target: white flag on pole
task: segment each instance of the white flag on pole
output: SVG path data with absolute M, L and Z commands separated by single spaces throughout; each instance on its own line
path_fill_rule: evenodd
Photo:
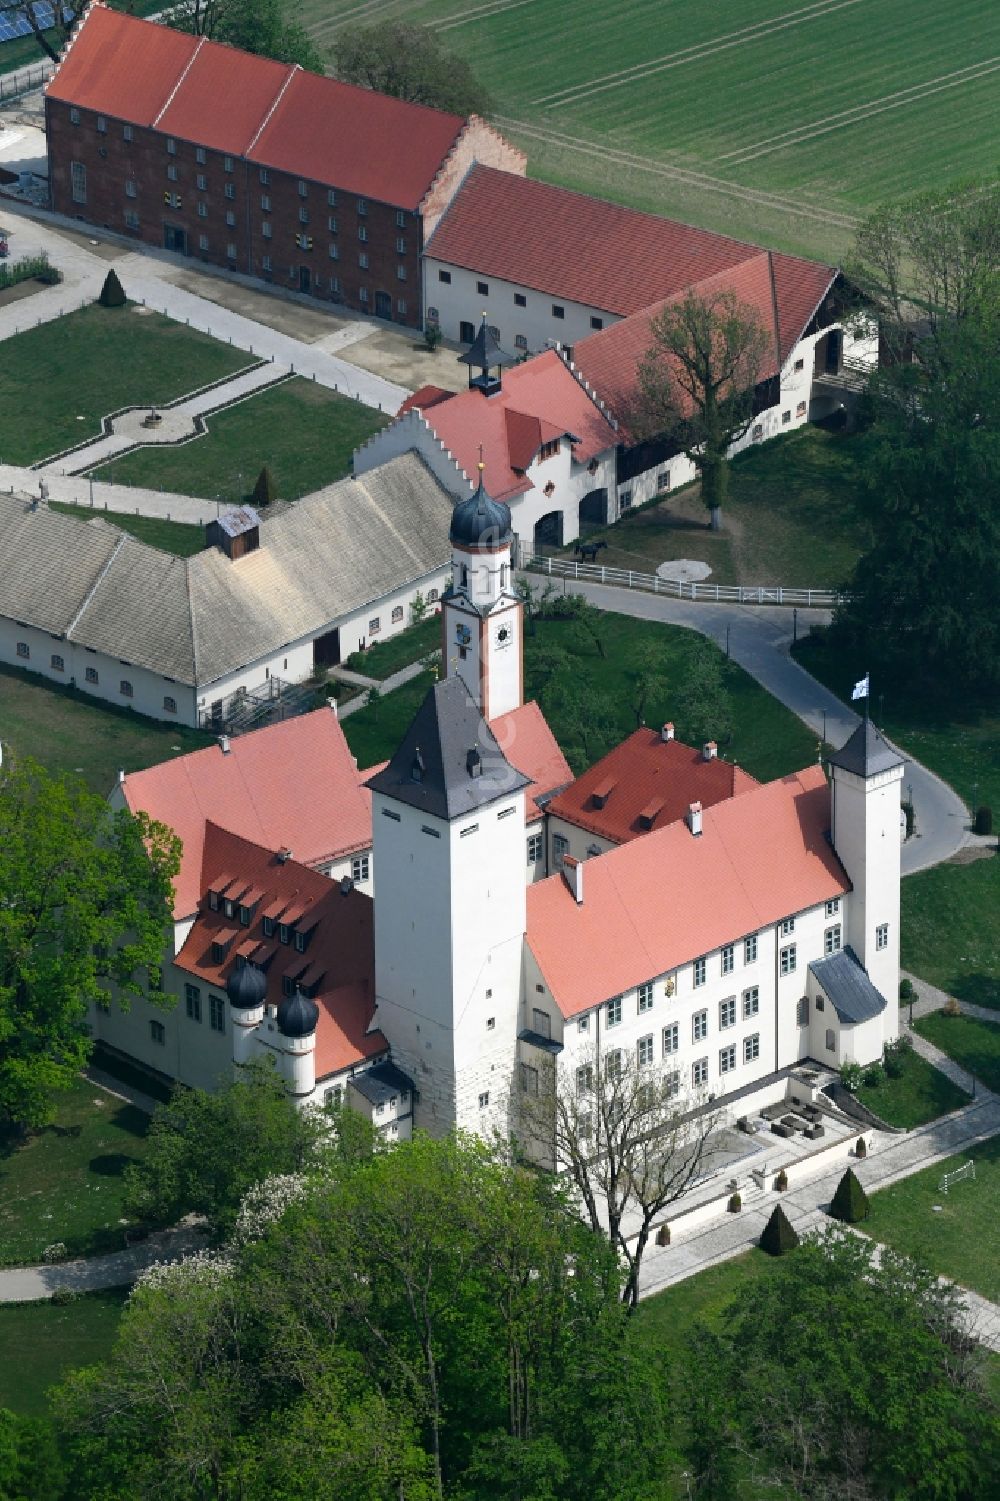
M 852 701 L 869 698 L 869 684 L 870 674 L 866 673 L 864 677 L 855 684 L 852 693 Z

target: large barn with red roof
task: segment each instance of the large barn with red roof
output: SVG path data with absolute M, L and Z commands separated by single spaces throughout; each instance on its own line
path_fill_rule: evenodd
M 175 934 L 164 986 L 177 1002 L 171 1012 L 145 1004 L 93 1014 L 94 1033 L 105 1043 L 163 1074 L 209 1088 L 251 1058 L 270 1057 L 294 1097 L 304 1104 L 339 1099 L 363 1111 L 392 1139 L 420 1125 L 430 1131 L 516 1129 L 519 1093 L 534 1094 L 553 1066 L 574 1098 L 586 1095 L 597 1068 L 657 1078 L 682 1111 L 711 1101 L 726 1116 L 743 1116 L 809 1090 L 847 1061 L 870 1062 L 895 1038 L 898 1018 L 901 759 L 867 719 L 829 762 L 762 784 L 720 756 L 713 742 L 696 749 L 677 742 L 670 726 L 638 730 L 575 781 L 538 704 L 523 702 L 523 610 L 512 583 L 511 507 L 490 495 L 482 478 L 476 492 L 455 505 L 450 526 L 453 584 L 442 602 L 442 668 L 388 763 L 359 772 L 334 712 L 326 710 L 121 778 L 114 801 L 174 826 L 185 843 L 174 899 Z
M 514 174 L 525 170 L 525 157 L 483 121 L 408 103 L 113 10 L 96 2 L 80 22 L 45 92 L 50 192 L 53 209 L 152 244 L 413 327 L 422 327 L 421 264 L 424 243 L 469 167 L 478 161 Z

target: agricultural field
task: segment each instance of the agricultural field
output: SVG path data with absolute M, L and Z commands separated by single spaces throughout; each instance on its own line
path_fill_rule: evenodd
M 494 99 L 497 124 L 528 152 L 531 175 L 789 250 L 835 260 L 849 242 L 854 218 L 884 199 L 972 174 L 997 173 L 996 120 L 1000 104 L 1000 7 L 983 0 L 747 0 L 599 0 L 584 0 L 570 10 L 563 0 L 369 0 L 337 8 L 331 0 L 298 0 L 295 10 L 320 49 L 330 49 L 341 25 L 402 15 L 438 29 L 443 44 L 469 58 Z

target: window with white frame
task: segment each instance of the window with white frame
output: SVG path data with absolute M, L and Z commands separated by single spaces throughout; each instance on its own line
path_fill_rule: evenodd
M 590 1063 L 579 1066 L 576 1070 L 576 1092 L 578 1096 L 588 1093 L 593 1089 L 593 1067 Z
M 726 975 L 732 973 L 735 965 L 734 949 L 734 945 L 727 945 L 721 951 L 721 974 Z
M 839 914 L 840 908 L 840 898 L 838 897 L 827 901 L 825 905 L 825 914 L 828 918 Z
M 706 1038 L 708 1031 L 708 1014 L 707 1010 L 702 1010 L 695 1013 L 692 1018 L 692 1040 L 696 1043 Z
M 124 190 L 127 197 L 134 199 L 137 197 L 138 190 L 136 181 L 132 179 L 126 179 Z
M 662 1051 L 664 1056 L 668 1056 L 678 1051 L 679 1045 L 679 1024 L 675 1022 L 664 1027 L 662 1031 Z
M 835 924 L 824 931 L 824 951 L 827 956 L 832 955 L 840 951 L 842 945 L 841 924 Z
M 745 938 L 744 943 L 744 960 L 745 964 L 750 964 L 757 961 L 758 953 L 758 935 L 754 934 Z
M 781 922 L 780 929 L 782 936 L 788 936 L 795 931 L 795 917 L 790 917 L 785 919 Z
M 637 1062 L 639 1067 L 646 1067 L 651 1066 L 654 1060 L 654 1041 L 652 1033 L 637 1039 Z
M 606 1074 L 609 1079 L 613 1081 L 620 1078 L 622 1071 L 622 1053 L 620 1049 L 611 1049 L 606 1055 L 605 1062 Z
M 666 1099 L 671 1099 L 676 1097 L 680 1091 L 680 1074 L 678 1070 L 672 1070 L 664 1075 L 662 1080 L 663 1096 Z
M 79 162 L 72 162 L 71 167 L 71 194 L 73 202 L 83 204 L 87 203 L 87 187 L 86 168 L 84 164 Z
M 379 633 L 380 629 L 380 617 L 372 617 L 368 623 L 368 634 L 373 635 Z
M 720 1074 L 725 1074 L 735 1069 L 736 1065 L 736 1043 L 727 1046 L 721 1049 L 719 1055 L 719 1068 Z
M 404 615 L 404 610 L 402 606 L 396 606 L 392 608 L 391 621 L 394 624 L 402 622 Z
M 479 1108 L 482 1110 L 488 1107 L 490 1098 L 488 1090 L 479 1094 L 478 1099 Z
M 578 1033 L 585 1033 L 589 1031 L 589 1025 L 590 1019 L 589 1015 L 582 1015 L 577 1020 L 577 1027 Z
M 760 1037 L 759 1033 L 755 1033 L 744 1038 L 743 1047 L 744 1063 L 750 1063 L 759 1059 L 760 1053 Z
M 53 671 L 62 672 L 65 670 L 64 658 L 58 654 L 52 654 L 50 658 L 50 666 Z
M 611 1027 L 621 1024 L 622 1019 L 622 998 L 619 996 L 610 999 L 606 1004 L 606 1026 Z
M 721 1001 L 719 1005 L 719 1020 L 720 1030 L 736 1025 L 736 997 L 732 996 Z
M 759 1012 L 759 987 L 755 986 L 744 990 L 742 998 L 742 1010 L 743 1018 L 747 1019 L 756 1016 Z
M 881 924 L 876 927 L 876 950 L 881 951 L 887 949 L 889 944 L 889 928 L 888 924 Z
M 533 833 L 527 837 L 527 865 L 533 865 L 537 863 L 542 859 L 543 851 L 543 835 L 540 833 Z
M 708 1081 L 708 1060 L 707 1057 L 695 1061 L 692 1065 L 691 1072 L 692 1086 L 696 1088 L 706 1085 Z
M 785 976 L 795 972 L 797 964 L 796 945 L 792 944 L 780 949 L 779 960 L 780 975 Z
M 642 1014 L 652 1009 L 653 1005 L 654 991 L 653 982 L 649 981 L 639 985 L 637 992 L 637 1010 L 638 1014 Z
M 532 1095 L 537 1096 L 538 1092 L 538 1068 L 521 1061 L 519 1069 L 520 1088 L 522 1092 Z
M 558 869 L 562 867 L 566 856 L 568 855 L 570 847 L 569 839 L 564 836 L 556 833 L 553 837 L 553 865 Z
M 126 210 L 124 214 L 124 222 L 126 227 L 135 230 L 139 229 L 140 225 L 139 215 L 135 212 Z
M 29 643 L 19 640 L 16 644 L 16 656 L 23 659 L 30 659 L 30 648 Z
M 835 1033 L 833 1029 L 827 1029 L 825 1033 L 825 1046 L 828 1051 L 835 1051 L 836 1045 Z
M 87 667 L 85 670 L 85 681 L 95 685 L 99 683 L 99 674 L 97 669 L 92 667 Z
M 706 958 L 702 957 L 695 960 L 693 964 L 693 983 L 696 988 L 706 983 L 707 974 L 707 963 Z

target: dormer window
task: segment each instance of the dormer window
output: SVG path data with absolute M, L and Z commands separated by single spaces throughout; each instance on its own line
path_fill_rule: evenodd
M 421 782 L 425 769 L 425 761 L 418 746 L 411 765 L 411 779 L 415 782 Z
M 281 923 L 278 930 L 280 943 L 287 945 L 290 942 L 291 930 L 288 924 Z
M 241 904 L 239 908 L 239 919 L 241 926 L 249 926 L 251 921 L 251 908 Z
M 561 440 L 557 439 L 543 443 L 540 448 L 537 455 L 536 462 L 543 462 L 559 453 L 561 444 Z
M 220 903 L 218 893 L 210 890 L 208 894 L 209 908 L 214 911 L 218 911 Z
M 211 946 L 212 962 L 217 965 L 222 963 L 225 957 L 225 945 L 214 941 Z
M 306 934 L 297 930 L 294 933 L 294 947 L 297 952 L 304 953 L 306 948 Z
M 273 937 L 275 929 L 275 924 L 273 918 L 265 916 L 262 921 L 262 930 L 265 937 Z
M 293 977 L 289 975 L 282 976 L 282 992 L 284 996 L 289 997 L 294 995 L 296 987 Z
M 224 903 L 224 911 L 226 918 L 232 919 L 234 917 L 235 909 L 233 901 L 227 898 Z

